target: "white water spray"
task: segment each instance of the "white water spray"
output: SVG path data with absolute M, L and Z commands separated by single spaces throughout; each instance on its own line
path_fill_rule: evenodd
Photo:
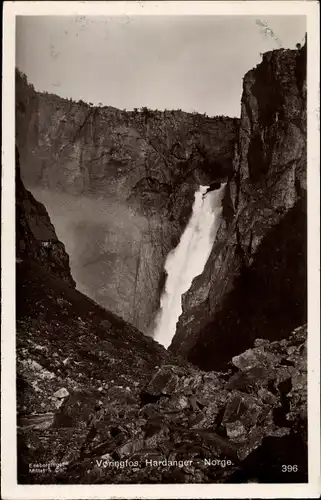
M 167 273 L 167 278 L 164 291 L 161 297 L 161 303 L 160 310 L 156 319 L 156 326 L 153 338 L 166 347 L 169 346 L 175 333 L 178 319 L 182 312 L 181 297 L 190 287 L 194 278 L 202 273 L 211 251 L 215 239 L 219 224 L 222 207 L 222 201 L 225 185 L 223 183 L 220 189 L 206 193 L 208 186 L 200 186 L 199 190 L 195 193 L 195 199 L 191 217 L 177 247 L 168 254 L 165 265 L 165 269 Z

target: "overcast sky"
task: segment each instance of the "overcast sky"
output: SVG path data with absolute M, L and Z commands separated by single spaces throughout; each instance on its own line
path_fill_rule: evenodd
M 17 18 L 17 64 L 37 90 L 44 90 L 69 98 L 129 109 L 145 106 L 154 109 L 182 109 L 186 111 L 206 112 L 210 116 L 221 114 L 239 117 L 242 80 L 245 73 L 261 61 L 260 53 L 277 48 L 294 48 L 297 42 L 302 42 L 306 28 L 304 16 L 277 16 L 260 18 L 252 16 L 217 16 L 177 16 L 121 17 L 21 16 Z

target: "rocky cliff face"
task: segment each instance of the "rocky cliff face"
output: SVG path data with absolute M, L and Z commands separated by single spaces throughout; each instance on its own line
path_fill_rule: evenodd
M 55 276 L 61 278 L 71 286 L 74 287 L 75 283 L 71 275 L 69 264 L 69 257 L 66 252 L 63 243 L 58 240 L 55 230 L 51 222 L 45 207 L 34 198 L 30 191 L 26 190 L 21 179 L 19 153 L 16 148 L 16 222 L 17 226 L 16 235 L 16 260 L 18 264 L 24 261 L 34 260 L 44 269 L 46 269 Z
M 24 76 L 17 72 L 16 85 L 16 106 L 17 140 L 22 160 L 22 177 L 37 199 L 46 205 L 60 238 L 65 244 L 71 258 L 71 267 L 77 288 L 146 332 L 153 316 L 159 305 L 159 297 L 164 277 L 163 270 L 166 256 L 177 243 L 190 214 L 194 193 L 199 183 L 207 183 L 217 179 L 225 179 L 232 173 L 232 158 L 238 120 L 229 118 L 213 118 L 176 111 L 161 112 L 147 110 L 128 112 L 109 107 L 94 107 L 82 102 L 74 102 L 54 95 L 35 92 Z
M 244 76 L 240 128 L 234 160 L 234 174 L 227 186 L 224 202 L 222 222 L 212 252 L 202 276 L 196 278 L 183 300 L 183 311 L 171 349 L 184 355 L 191 361 L 204 369 L 216 369 L 224 365 L 231 356 L 251 346 L 259 328 L 261 337 L 274 340 L 290 334 L 290 330 L 306 322 L 306 50 L 306 46 L 299 50 L 278 50 L 264 54 L 262 62 Z

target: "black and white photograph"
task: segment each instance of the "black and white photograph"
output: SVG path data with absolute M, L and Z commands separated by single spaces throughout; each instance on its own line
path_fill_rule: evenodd
M 250 498 L 263 497 L 273 485 L 276 496 L 320 495 L 319 447 L 320 429 L 318 385 L 319 320 L 311 316 L 318 311 L 319 255 L 318 183 L 319 161 L 313 142 L 319 142 L 317 89 L 318 83 L 318 10 L 317 2 L 234 2 L 207 2 L 197 11 L 197 2 L 6 2 L 8 8 L 16 3 L 11 36 L 15 54 L 9 79 L 11 119 L 3 112 L 3 128 L 13 135 L 3 150 L 3 189 L 12 219 L 3 223 L 3 307 L 11 322 L 1 324 L 5 344 L 3 374 L 11 352 L 11 381 L 3 384 L 2 396 L 9 394 L 14 439 L 10 451 L 15 459 L 2 452 L 2 468 L 13 464 L 17 495 L 2 498 L 50 498 L 50 487 L 84 486 L 73 498 L 91 498 L 90 487 L 113 486 L 113 498 L 215 498 L 215 486 L 242 497 L 242 487 L 254 487 Z M 2 424 L 2 440 L 7 439 L 7 426 Z

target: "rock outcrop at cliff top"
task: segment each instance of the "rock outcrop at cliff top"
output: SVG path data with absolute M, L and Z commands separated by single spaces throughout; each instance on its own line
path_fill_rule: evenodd
M 110 107 L 94 107 L 82 102 L 76 102 L 53 95 L 36 92 L 23 75 L 17 71 L 16 86 L 16 105 L 17 141 L 22 161 L 22 177 L 35 196 L 46 205 L 58 233 L 70 255 L 72 273 L 78 289 L 136 326 L 146 333 L 159 304 L 159 298 L 164 279 L 163 272 L 166 256 L 178 242 L 190 214 L 195 192 L 199 184 L 227 178 L 232 173 L 232 158 L 238 120 L 224 117 L 210 118 L 202 115 L 175 111 L 160 112 L 148 110 L 127 112 Z M 96 214 L 88 221 L 91 211 Z
M 191 289 L 184 295 L 183 310 L 171 348 L 172 352 L 178 352 L 203 369 L 220 369 L 234 355 L 251 346 L 258 333 L 263 338 L 274 340 L 285 337 L 292 329 L 306 322 L 306 138 L 306 46 L 299 50 L 278 50 L 264 54 L 262 62 L 254 69 L 246 74 L 244 79 L 240 128 L 234 163 L 234 174 L 227 186 L 223 209 L 223 219 L 210 257 L 202 275 L 194 280 Z

